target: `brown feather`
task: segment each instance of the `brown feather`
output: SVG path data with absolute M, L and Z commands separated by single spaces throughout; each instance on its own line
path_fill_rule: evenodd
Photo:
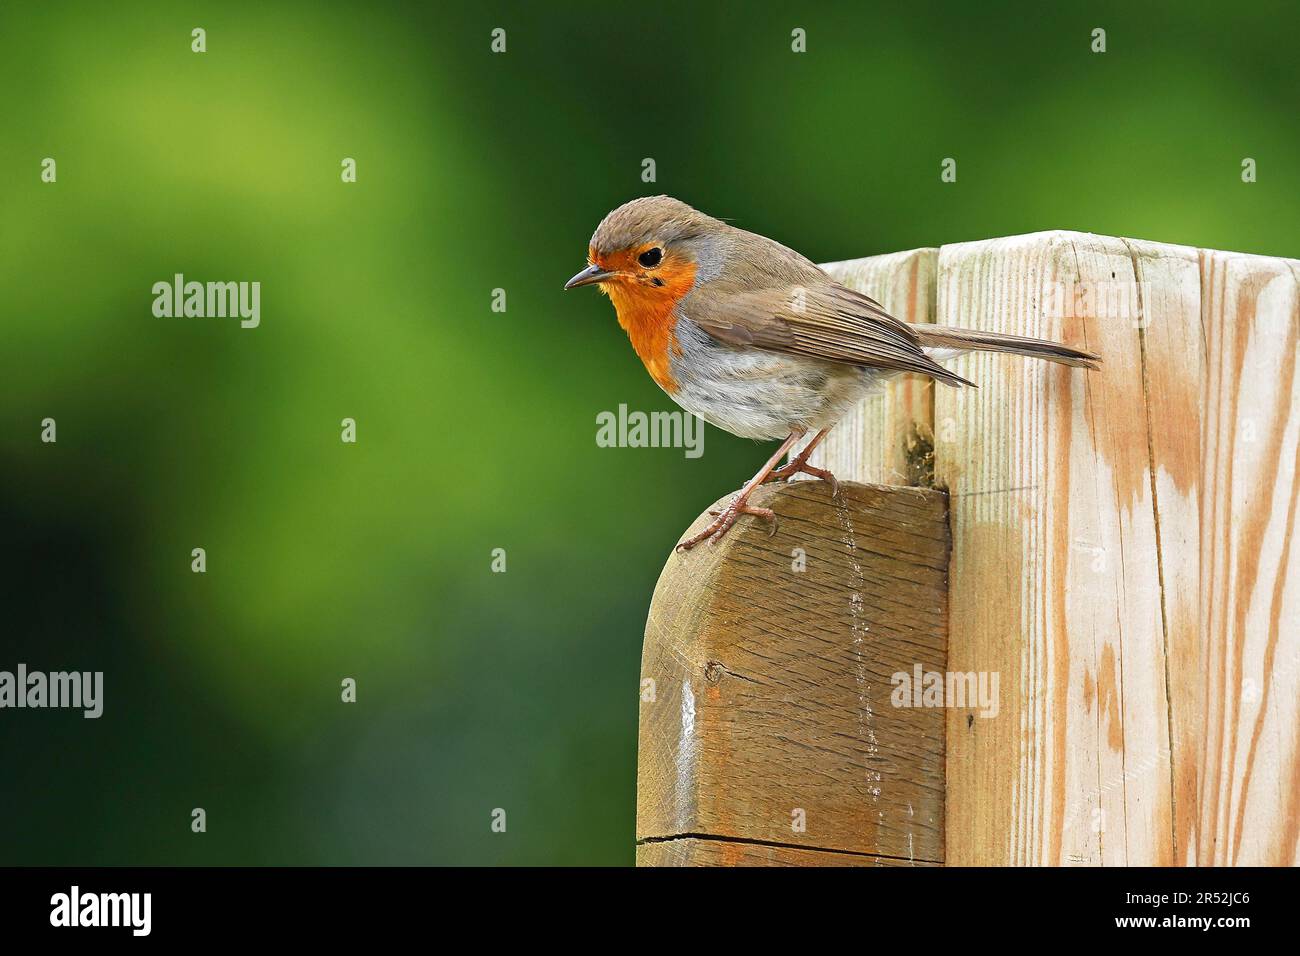
M 847 365 L 923 374 L 952 385 L 972 384 L 934 362 L 924 352 L 915 329 L 889 315 L 876 301 L 836 283 L 805 259 L 779 247 L 791 255 L 780 257 L 785 275 L 780 286 L 770 285 L 770 278 L 748 269 L 749 275 L 737 275 L 734 269 L 708 283 L 697 287 L 679 304 L 679 313 L 718 340 L 731 344 L 805 355 Z
M 922 325 L 912 325 L 912 329 L 918 336 L 922 345 L 927 347 L 995 351 L 1042 359 L 1076 367 L 1099 369 L 1101 360 L 1098 355 L 1050 341 L 1001 333 L 985 332 L 971 329 Z

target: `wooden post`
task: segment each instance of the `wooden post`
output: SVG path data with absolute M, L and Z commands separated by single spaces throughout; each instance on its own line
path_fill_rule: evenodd
M 1200 504 L 1200 670 L 1187 674 L 1186 682 L 1199 689 L 1205 706 L 1196 727 L 1196 802 L 1186 811 L 1198 837 L 1189 849 L 1200 864 L 1296 865 L 1300 860 L 1300 563 L 1295 535 L 1300 466 L 1300 386 L 1297 353 L 1300 335 L 1300 262 L 1206 251 L 1201 253 L 1201 310 L 1207 357 L 1201 421 L 1204 450 Z
M 952 706 L 946 710 L 944 841 L 917 858 L 959 864 L 1287 864 L 1300 862 L 1300 627 L 1300 565 L 1293 560 L 1300 460 L 1299 263 L 1076 233 L 1054 232 L 923 250 L 826 267 L 903 318 L 952 325 L 1052 338 L 1100 352 L 1105 366 L 1091 373 L 986 352 L 964 356 L 952 366 L 981 387 L 957 390 L 901 379 L 882 397 L 868 399 L 813 458 L 845 479 L 938 485 L 950 494 L 952 547 L 948 589 L 947 672 L 997 676 L 1001 699 L 995 717 Z M 780 581 L 783 604 L 759 603 L 745 614 L 729 562 L 738 542 L 717 551 L 707 599 L 732 610 L 712 618 L 707 641 L 725 646 L 741 622 L 771 658 L 799 646 L 783 609 L 854 593 L 852 571 L 832 545 L 818 589 L 770 564 L 744 571 L 745 594 L 754 597 Z M 749 722 L 744 708 L 729 707 L 713 715 L 735 744 L 726 759 L 751 770 L 760 753 L 818 777 L 795 743 Z M 784 806 L 761 776 L 750 775 L 743 800 L 715 779 L 699 778 L 693 792 L 718 821 L 753 806 Z M 696 585 L 670 562 L 655 596 L 645 651 L 668 645 L 685 658 L 701 637 L 688 629 L 665 636 L 659 610 Z M 673 746 L 642 704 L 642 806 L 659 798 L 647 785 L 647 751 Z M 639 848 L 642 863 L 729 861 L 698 849 L 669 851 L 654 839 Z M 820 729 L 798 695 L 782 698 L 808 734 Z M 852 633 L 852 621 L 828 617 L 818 644 Z M 918 711 L 876 709 L 876 719 L 918 719 Z M 799 519 L 829 525 L 835 513 L 814 510 Z M 772 844 L 839 846 L 767 835 Z M 887 595 L 863 591 L 864 615 Z M 855 552 L 879 548 L 869 536 L 857 534 Z M 857 851 L 897 857 L 888 842 Z M 863 807 L 831 804 L 850 821 Z
M 937 322 L 1047 337 L 1085 346 L 1104 357 L 1101 372 L 1089 373 L 989 354 L 961 358 L 952 366 L 981 387 L 936 394 L 936 472 L 952 493 L 954 538 L 952 604 L 954 641 L 950 664 L 954 670 L 996 670 L 1008 695 L 999 719 L 961 725 L 950 715 L 948 846 L 954 864 L 1170 864 L 1176 861 L 1173 789 L 1193 755 L 1170 731 L 1201 706 L 1192 694 L 1176 701 L 1166 683 L 1196 665 L 1195 606 L 1184 589 L 1162 592 L 1161 535 L 1192 536 L 1192 545 L 1174 549 L 1182 582 L 1187 552 L 1195 553 L 1195 485 L 1199 422 L 1184 390 L 1197 388 L 1201 360 L 1195 251 L 1083 235 L 1052 233 L 946 247 L 941 253 Z
M 781 514 L 774 535 L 761 523 L 741 522 L 721 543 L 671 557 L 656 587 L 643 651 L 637 820 L 638 864 L 759 864 L 882 865 L 933 864 L 943 860 L 943 790 L 944 714 L 938 709 L 892 707 L 893 673 L 944 669 L 948 543 L 945 495 L 929 490 L 844 484 L 839 500 L 831 500 L 822 481 L 761 488 L 754 501 Z

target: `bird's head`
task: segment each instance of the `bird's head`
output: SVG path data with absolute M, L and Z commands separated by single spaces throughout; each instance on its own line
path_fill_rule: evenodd
M 595 230 L 588 249 L 588 266 L 570 279 L 564 286 L 566 290 L 594 283 L 613 300 L 621 320 L 644 309 L 661 310 L 665 305 L 669 308 L 688 293 L 697 281 L 705 281 L 720 268 L 719 238 L 727 225 L 669 196 L 655 196 L 632 200 L 609 213 Z

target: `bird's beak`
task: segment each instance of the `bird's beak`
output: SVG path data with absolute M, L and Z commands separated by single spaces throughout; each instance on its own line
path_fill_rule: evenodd
M 572 277 L 564 286 L 565 291 L 578 287 L 601 282 L 615 275 L 615 272 L 605 270 L 597 265 L 590 265 Z

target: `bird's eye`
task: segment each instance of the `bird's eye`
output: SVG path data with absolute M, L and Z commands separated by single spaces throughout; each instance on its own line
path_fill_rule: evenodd
M 641 253 L 638 257 L 638 261 L 643 267 L 652 268 L 658 265 L 662 258 L 662 249 L 655 247 Z

